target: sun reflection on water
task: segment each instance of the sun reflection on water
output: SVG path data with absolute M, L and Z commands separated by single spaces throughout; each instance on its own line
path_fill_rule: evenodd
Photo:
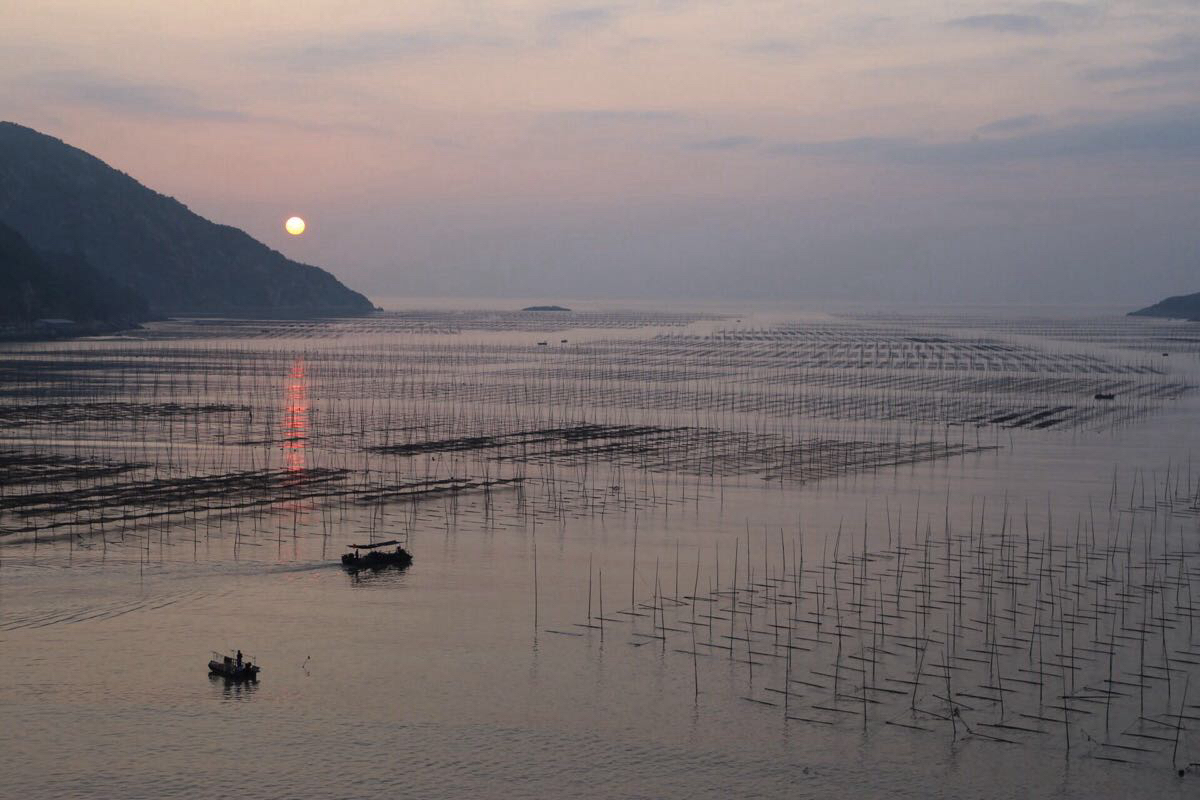
M 297 358 L 293 363 L 288 377 L 283 432 L 284 461 L 287 471 L 294 473 L 302 473 L 306 467 L 306 455 L 309 407 L 305 364 L 303 358 Z

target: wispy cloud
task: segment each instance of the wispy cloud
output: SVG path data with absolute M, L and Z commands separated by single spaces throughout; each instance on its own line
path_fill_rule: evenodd
M 807 54 L 811 50 L 810 46 L 796 39 L 780 38 L 765 38 L 748 41 L 737 48 L 739 52 L 755 55 L 774 57 L 794 57 Z
M 1167 158 L 1200 156 L 1200 107 L 1187 107 L 1156 112 L 1136 114 L 1101 122 L 1037 130 L 1046 121 L 1035 115 L 998 120 L 980 129 L 992 133 L 1014 133 L 1010 136 L 972 137 L 941 142 L 932 142 L 912 137 L 854 137 L 830 140 L 800 141 L 762 141 L 742 135 L 713 140 L 714 144 L 728 142 L 728 147 L 712 146 L 700 149 L 748 149 L 766 156 L 807 158 L 870 159 L 917 165 L 965 165 L 1062 158 L 1081 158 L 1121 154 L 1137 154 Z
M 1149 48 L 1151 57 L 1119 65 L 1092 69 L 1083 73 L 1084 79 L 1095 82 L 1118 81 L 1142 81 L 1176 77 L 1200 73 L 1200 36 L 1190 35 L 1177 35 L 1161 41 Z
M 991 162 L 1033 159 L 1085 157 L 1122 154 L 1138 154 L 1171 158 L 1182 156 L 1193 157 L 1200 155 L 1200 107 L 1181 108 L 1133 114 L 1101 122 L 1074 125 L 1002 138 L 973 139 L 950 143 L 913 145 L 900 155 L 915 161 L 935 161 L 949 163 Z
M 577 38 L 604 30 L 614 25 L 621 15 L 621 10 L 615 6 L 598 5 L 556 10 L 543 15 L 536 21 L 536 28 L 539 45 L 556 47 Z
M 857 157 L 885 155 L 911 146 L 911 140 L 900 138 L 878 137 L 854 137 L 834 140 L 778 142 L 773 144 L 766 144 L 763 149 L 765 153 L 775 156 L 786 156 L 809 157 L 816 156 Z
M 617 18 L 617 10 L 610 6 L 592 6 L 586 7 L 558 10 L 543 16 L 540 23 L 543 28 L 562 33 L 569 32 L 584 31 L 604 27 L 612 23 Z
M 629 148 L 674 148 L 687 136 L 686 132 L 696 122 L 689 115 L 673 109 L 637 108 L 550 109 L 538 113 L 531 119 L 532 131 L 552 147 L 562 147 L 564 142 L 587 142 L 589 146 Z
M 505 35 L 469 26 L 425 30 L 406 28 L 355 30 L 328 33 L 271 46 L 250 55 L 254 60 L 278 63 L 290 69 L 311 72 L 349 69 L 415 61 L 454 52 L 498 48 L 524 48 L 560 44 L 570 37 L 605 28 L 620 17 L 619 9 L 611 6 L 589 6 L 557 10 L 526 20 L 531 26 L 522 34 L 511 31 Z
M 391 135 L 392 130 L 373 124 L 363 124 L 345 120 L 333 121 L 313 121 L 266 115 L 216 106 L 205 102 L 196 92 L 185 88 L 161 84 L 148 84 L 123 80 L 115 77 L 69 71 L 35 73 L 17 79 L 15 83 L 33 91 L 43 103 L 49 101 L 56 105 L 97 109 L 117 115 L 147 117 L 186 122 L 215 122 L 235 124 L 259 124 L 315 133 L 337 133 L 372 136 Z
M 579 110 L 564 110 L 545 112 L 541 117 L 546 121 L 595 126 L 619 124 L 619 125 L 673 122 L 683 119 L 685 115 L 678 111 L 662 109 L 581 109 Z
M 983 134 L 995 134 L 1010 133 L 1027 130 L 1040 124 L 1044 119 L 1041 115 L 1029 114 L 998 119 L 979 127 L 976 132 Z
M 718 151 L 741 150 L 749 149 L 758 146 L 762 141 L 756 137 L 736 135 L 693 142 L 689 147 L 698 150 L 714 150 Z
M 1007 34 L 1037 34 L 1041 35 L 1059 33 L 1083 27 L 1102 17 L 1104 13 L 1104 6 L 1096 3 L 1078 3 L 1059 0 L 1047 0 L 1020 7 L 1020 11 L 1006 11 L 965 16 L 947 20 L 946 25 L 953 28 Z
M 1021 34 L 1048 34 L 1054 31 L 1053 26 L 1042 16 L 1027 14 L 1003 13 L 989 13 L 950 19 L 946 24 L 951 27 L 972 30 Z
M 1079 21 L 1090 20 L 1103 15 L 1104 11 L 1104 3 L 1081 3 L 1065 2 L 1058 0 L 1046 0 L 1032 5 L 1029 10 L 1045 16 L 1062 21 L 1074 20 Z
M 255 54 L 257 59 L 276 62 L 293 69 L 305 71 L 335 70 L 414 60 L 452 51 L 475 47 L 499 46 L 505 42 L 497 37 L 405 30 L 371 30 L 351 32 L 336 36 L 328 35 L 315 40 L 277 46 Z
M 118 113 L 190 120 L 203 120 L 241 122 L 251 119 L 251 115 L 238 110 L 215 107 L 204 103 L 194 91 L 179 87 L 123 81 L 109 78 L 99 78 L 87 73 L 63 71 L 37 73 L 26 77 L 22 83 L 40 92 L 45 97 L 60 103 L 98 108 Z

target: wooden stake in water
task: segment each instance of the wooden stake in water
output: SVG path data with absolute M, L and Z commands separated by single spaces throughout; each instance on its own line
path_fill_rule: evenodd
M 535 638 L 538 625 L 538 568 L 536 538 L 536 519 L 534 517 L 532 539 L 533 548 L 534 586 L 534 626 Z
M 692 648 L 694 675 L 694 696 L 698 701 L 698 696 L 699 692 L 698 687 L 698 664 L 697 647 L 695 633 L 695 625 L 691 626 Z
M 631 570 L 631 599 L 630 608 L 631 612 L 636 612 L 636 563 L 637 551 L 638 529 L 638 515 L 635 507 L 633 552 Z
M 1182 721 L 1186 704 L 1187 697 L 1190 680 L 1190 672 L 1185 676 L 1185 684 L 1182 698 L 1180 704 L 1177 720 L 1174 744 L 1172 754 L 1172 761 L 1173 767 L 1177 767 L 1177 753 L 1179 745 L 1180 734 L 1182 729 Z M 1177 771 L 1181 777 L 1184 773 L 1184 770 L 1181 769 Z
M 598 585 L 599 614 L 601 637 L 602 644 L 604 640 L 604 624 L 603 599 L 603 591 L 602 568 L 598 572 Z

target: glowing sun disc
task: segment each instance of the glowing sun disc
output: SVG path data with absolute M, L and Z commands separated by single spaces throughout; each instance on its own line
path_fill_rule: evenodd
M 287 232 L 292 235 L 297 236 L 303 233 L 306 228 L 306 224 L 304 220 L 297 216 L 293 216 L 286 221 L 284 226 Z

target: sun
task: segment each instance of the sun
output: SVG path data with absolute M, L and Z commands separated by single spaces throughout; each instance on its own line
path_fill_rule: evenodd
M 293 216 L 286 220 L 284 227 L 289 234 L 296 236 L 303 234 L 306 228 L 306 224 L 304 220 L 297 216 Z

